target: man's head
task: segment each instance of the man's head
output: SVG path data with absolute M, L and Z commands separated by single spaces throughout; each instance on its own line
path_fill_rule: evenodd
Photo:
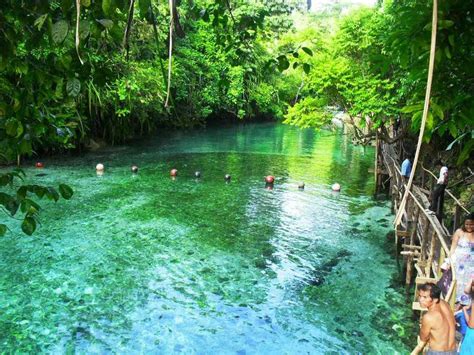
M 432 283 L 425 283 L 427 284 L 420 285 L 418 288 L 419 301 L 421 306 L 425 308 L 430 308 L 433 304 L 438 303 L 439 303 L 441 292 L 440 288 L 436 285 Z

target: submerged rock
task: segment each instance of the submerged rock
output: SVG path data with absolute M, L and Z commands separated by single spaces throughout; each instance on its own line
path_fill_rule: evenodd
M 338 251 L 334 257 L 330 259 L 326 262 L 322 264 L 321 268 L 315 271 L 309 282 L 313 286 L 319 286 L 324 284 L 326 278 L 343 258 L 350 257 L 353 253 L 347 250 L 343 249 L 343 250 Z

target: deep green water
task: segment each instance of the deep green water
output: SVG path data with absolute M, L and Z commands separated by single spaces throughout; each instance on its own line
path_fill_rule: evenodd
M 263 124 L 169 133 L 128 146 L 107 148 L 80 158 L 45 160 L 45 170 L 25 169 L 30 181 L 50 185 L 66 182 L 76 190 L 73 200 L 55 203 L 42 201 L 41 225 L 33 237 L 25 236 L 9 221 L 13 231 L 0 241 L 0 348 L 1 352 L 100 353 L 298 354 L 305 353 L 382 353 L 407 352 L 406 338 L 416 338 L 398 324 L 407 317 L 408 308 L 402 294 L 390 287 L 397 266 L 387 248 L 386 234 L 390 229 L 390 211 L 386 203 L 372 200 L 373 176 L 368 171 L 373 165 L 373 149 L 352 146 L 348 137 L 330 132 L 317 133 L 280 125 Z M 276 175 L 277 180 L 272 190 L 265 188 L 263 177 L 268 174 Z M 106 165 L 106 174 L 97 177 L 94 166 L 100 161 Z M 329 188 L 336 181 L 342 185 L 342 193 L 333 193 Z M 168 176 L 171 168 L 179 169 L 179 176 L 174 181 Z M 130 173 L 132 163 L 141 167 L 136 177 Z M 232 174 L 232 182 L 224 183 L 223 175 Z M 307 185 L 303 192 L 296 187 L 301 180 Z M 202 179 L 194 179 L 196 169 L 202 172 Z

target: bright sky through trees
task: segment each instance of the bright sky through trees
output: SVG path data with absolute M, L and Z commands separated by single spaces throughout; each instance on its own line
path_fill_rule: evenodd
M 341 4 L 348 4 L 355 5 L 355 4 L 371 6 L 375 5 L 376 1 L 377 0 L 313 0 L 312 3 L 311 9 L 312 11 L 316 11 L 320 9 L 325 6 L 338 3 Z

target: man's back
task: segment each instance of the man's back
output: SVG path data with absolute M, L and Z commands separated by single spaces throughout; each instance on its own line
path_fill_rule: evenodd
M 429 342 L 429 346 L 430 350 L 439 351 L 448 351 L 456 348 L 455 339 L 455 320 L 448 304 L 444 301 L 440 300 L 440 303 L 431 309 L 429 311 L 424 317 L 423 321 L 428 322 L 431 326 Z

